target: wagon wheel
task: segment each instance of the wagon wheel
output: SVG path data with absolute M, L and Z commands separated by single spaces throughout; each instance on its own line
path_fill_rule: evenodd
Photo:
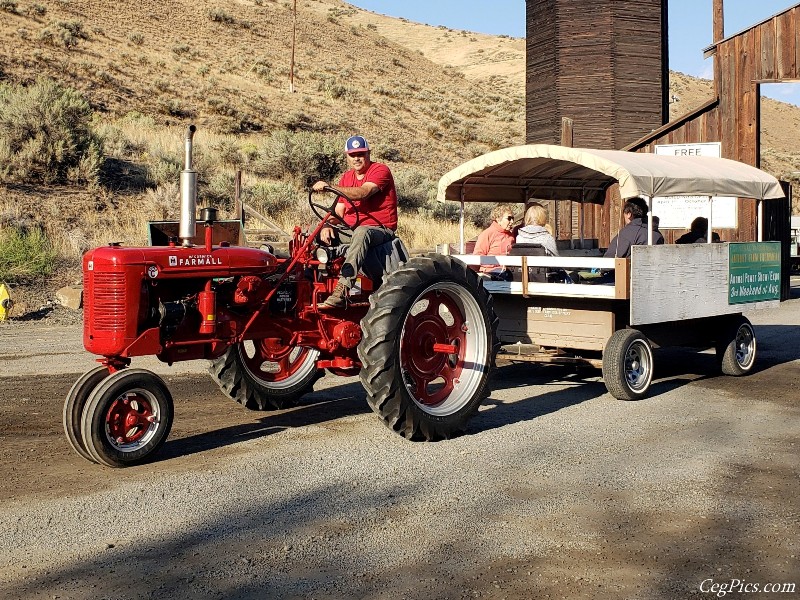
M 453 258 L 441 256 L 412 259 L 388 275 L 382 286 L 370 298 L 370 309 L 362 321 L 363 337 L 357 352 L 364 367 L 360 374 L 371 407 L 391 429 L 408 439 L 437 440 L 446 439 L 463 432 L 469 420 L 488 393 L 487 387 L 499 345 L 496 337 L 497 319 L 493 311 L 491 298 L 472 271 Z
M 87 460 L 96 462 L 86 449 L 82 435 L 81 419 L 83 410 L 90 394 L 99 383 L 109 375 L 108 367 L 98 366 L 82 375 L 74 384 L 66 396 L 62 417 L 63 426 L 70 446 L 81 456 Z
M 725 329 L 716 347 L 717 358 L 723 373 L 732 376 L 741 376 L 750 373 L 755 363 L 757 346 L 755 334 L 752 324 L 745 316 L 738 315 Z
M 212 361 L 209 368 L 209 373 L 224 393 L 250 410 L 261 410 L 278 409 L 290 406 L 304 395 L 312 391 L 315 381 L 325 373 L 316 367 L 320 351 L 312 348 L 285 345 L 277 338 L 266 338 L 260 340 L 246 341 L 232 346 L 220 357 Z
M 173 418 L 173 404 L 171 395 L 162 379 L 153 373 L 143 369 L 125 369 L 109 376 L 97 386 L 88 398 L 82 414 L 82 435 L 87 451 L 95 462 L 113 467 L 131 466 L 144 462 L 163 445 L 171 429 Z
M 602 365 L 602 372 L 606 388 L 616 398 L 622 400 L 637 400 L 646 396 L 652 381 L 653 371 L 653 356 L 651 347 L 648 340 L 641 332 L 631 329 L 622 329 L 615 332 L 609 339 L 603 352 Z

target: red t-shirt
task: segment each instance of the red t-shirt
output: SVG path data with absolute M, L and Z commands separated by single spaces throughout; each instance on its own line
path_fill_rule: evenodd
M 342 187 L 360 187 L 366 182 L 372 182 L 380 189 L 368 198 L 355 202 L 358 213 L 358 225 L 377 226 L 383 225 L 392 230 L 396 230 L 398 221 L 397 206 L 397 197 L 393 177 L 388 167 L 381 163 L 371 163 L 363 179 L 359 180 L 356 176 L 356 172 L 352 169 L 344 173 L 337 184 Z M 344 221 L 351 226 L 356 226 L 356 214 L 349 202 L 340 200 L 345 206 Z

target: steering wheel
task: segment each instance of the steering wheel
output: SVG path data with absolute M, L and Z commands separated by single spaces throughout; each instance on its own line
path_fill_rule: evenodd
M 337 223 L 327 222 L 326 225 L 328 225 L 338 232 L 345 232 L 352 231 L 359 225 L 360 219 L 359 211 L 352 200 L 344 194 L 336 190 L 329 186 L 326 186 L 323 191 L 336 194 L 336 197 L 330 206 L 326 206 L 313 201 L 314 189 L 309 190 L 308 202 L 313 213 L 321 220 L 330 214 L 335 214 L 335 209 L 338 202 L 338 198 L 341 197 L 351 206 L 355 214 L 355 224 L 351 226 L 344 222 Z

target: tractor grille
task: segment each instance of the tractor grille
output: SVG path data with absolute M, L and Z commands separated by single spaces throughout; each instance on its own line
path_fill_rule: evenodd
M 94 274 L 94 292 L 92 300 L 93 308 L 91 322 L 95 330 L 114 331 L 124 331 L 126 326 L 125 317 L 126 305 L 125 301 L 126 295 L 126 278 L 125 273 L 99 272 Z

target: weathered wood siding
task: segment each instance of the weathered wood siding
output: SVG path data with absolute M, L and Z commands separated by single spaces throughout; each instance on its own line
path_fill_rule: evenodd
M 666 0 L 527 0 L 527 137 L 529 143 L 560 143 L 562 116 L 574 119 L 574 146 L 616 149 L 628 144 L 664 124 L 667 118 L 666 103 Z
M 688 244 L 684 245 L 638 246 L 632 247 L 630 290 L 630 324 L 635 325 L 680 321 L 741 312 L 761 308 L 772 308 L 778 305 L 778 300 L 739 304 L 728 304 L 729 251 L 728 244 Z
M 800 5 L 796 5 L 750 28 L 717 43 L 713 51 L 720 79 L 715 83 L 720 97 L 627 146 L 630 150 L 650 152 L 655 144 L 703 142 L 722 142 L 722 156 L 760 167 L 760 84 L 799 79 L 800 51 Z M 750 241 L 756 239 L 756 221 L 755 202 L 740 199 L 738 207 L 738 229 L 720 230 L 722 239 L 728 241 Z M 671 232 L 671 238 L 684 232 Z

